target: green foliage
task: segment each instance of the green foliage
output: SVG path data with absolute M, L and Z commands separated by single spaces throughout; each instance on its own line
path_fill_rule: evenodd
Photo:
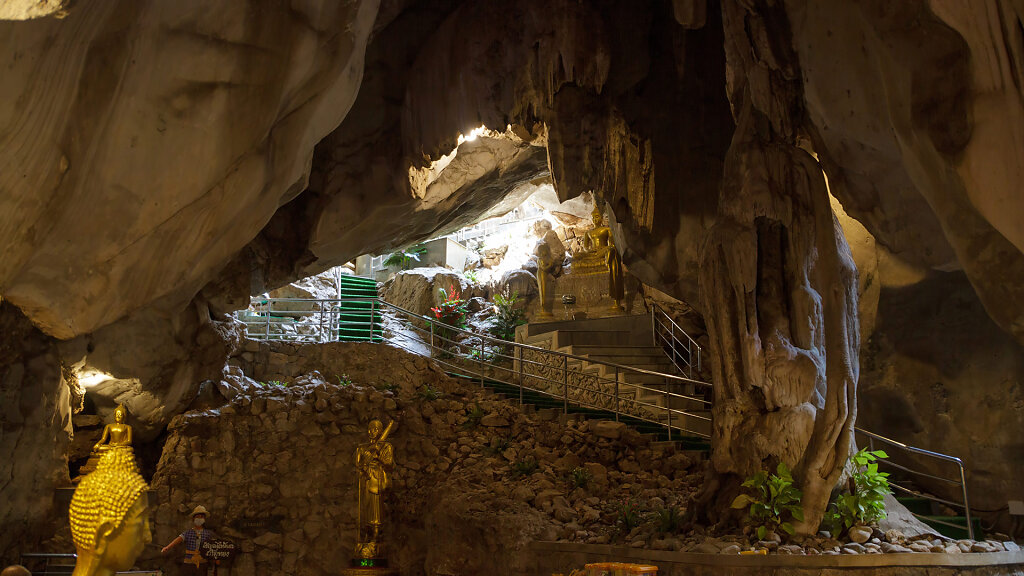
M 262 387 L 270 387 L 274 386 L 279 387 L 287 387 L 289 383 L 276 380 L 272 380 L 265 382 L 258 382 L 256 383 Z
M 496 294 L 493 299 L 495 314 L 493 318 L 493 324 L 489 330 L 494 337 L 509 341 L 514 340 L 516 327 L 526 323 L 525 312 L 517 306 L 518 300 L 518 292 L 510 294 L 507 287 L 502 294 Z
M 465 270 L 463 273 L 467 280 L 474 284 L 479 284 L 478 275 L 478 271 L 474 269 L 469 270 Z
M 529 476 L 536 472 L 539 466 L 535 459 L 531 458 L 521 458 L 512 464 L 512 477 L 517 478 L 523 476 Z
M 792 520 L 803 521 L 803 511 L 801 505 L 802 493 L 795 485 L 790 471 L 784 463 L 780 462 L 777 467 L 776 474 L 770 475 L 766 472 L 760 471 L 745 480 L 742 485 L 748 491 L 736 497 L 730 506 L 735 509 L 747 508 L 751 525 L 755 527 L 758 538 L 763 540 L 768 533 L 780 529 L 790 535 L 794 534 Z
M 487 446 L 484 447 L 483 452 L 487 455 L 491 455 L 493 456 L 500 455 L 506 451 L 510 446 L 510 441 L 506 438 L 498 436 L 493 436 Z
M 348 386 L 352 384 L 351 380 L 347 374 L 343 374 L 335 376 L 338 381 L 338 385 L 343 387 Z
M 616 516 L 615 525 L 620 534 L 627 534 L 640 524 L 641 518 L 640 507 L 627 498 L 627 499 L 617 504 L 615 510 Z
M 469 428 L 469 429 L 478 427 L 482 418 L 487 414 L 477 402 L 474 407 L 467 413 L 467 420 L 461 425 L 465 428 Z
M 432 387 L 428 384 L 424 384 L 418 392 L 418 395 L 421 400 L 431 401 L 439 399 L 443 396 L 443 392 L 437 389 Z
M 475 348 L 470 351 L 469 357 L 473 360 L 479 360 L 485 362 L 492 362 L 496 358 L 496 354 L 493 353 L 486 350 L 482 351 Z
M 570 470 L 569 476 L 570 484 L 575 488 L 579 488 L 584 489 L 588 487 L 593 478 L 592 472 L 583 467 L 575 467 Z
M 394 383 L 384 382 L 385 383 L 380 383 L 375 386 L 378 389 L 395 393 L 399 390 L 399 385 Z
M 855 525 L 873 524 L 886 517 L 884 501 L 885 496 L 891 493 L 888 482 L 888 473 L 879 472 L 877 460 L 888 457 L 883 450 L 872 451 L 862 449 L 850 458 L 855 470 L 851 477 L 852 492 L 836 494 L 825 513 L 823 524 L 836 536 Z
M 657 529 L 660 534 L 665 534 L 674 533 L 678 531 L 682 525 L 683 521 L 683 517 L 680 513 L 678 508 L 670 506 L 656 510 L 655 517 L 656 515 Z
M 450 286 L 449 290 L 439 289 L 442 300 L 441 304 L 431 308 L 435 317 L 440 323 L 459 328 L 465 328 L 468 309 L 466 302 L 462 297 L 461 292 L 453 286 Z
M 413 261 L 420 262 L 420 256 L 424 254 L 427 250 L 426 246 L 422 243 L 417 243 L 406 250 L 402 250 L 390 254 L 383 262 L 383 266 L 394 267 L 398 267 L 405 271 Z

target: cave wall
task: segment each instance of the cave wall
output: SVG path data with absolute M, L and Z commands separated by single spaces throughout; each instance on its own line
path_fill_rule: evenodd
M 67 452 L 71 437 L 72 392 L 63 377 L 61 357 L 54 340 L 34 327 L 28 319 L 10 303 L 0 301 L 0 388 L 0 503 L 0 563 L 5 565 L 17 562 L 19 553 L 29 551 L 43 539 L 53 535 L 53 524 L 63 513 L 55 508 L 54 492 L 56 488 L 70 485 L 67 463 Z
M 46 333 L 62 338 L 86 334 L 162 299 L 176 303 L 179 309 L 266 225 L 277 208 L 305 190 L 313 146 L 342 120 L 358 93 L 365 46 L 378 9 L 376 0 L 351 3 L 321 2 L 270 4 L 240 0 L 221 2 L 134 1 L 78 2 L 63 19 L 43 18 L 22 22 L 0 21 L 0 56 L 5 72 L 0 94 L 0 243 L 0 292 Z

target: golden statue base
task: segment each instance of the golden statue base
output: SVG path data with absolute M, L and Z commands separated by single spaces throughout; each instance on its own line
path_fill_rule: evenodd
M 356 552 L 357 556 L 351 560 L 351 567 L 342 571 L 342 576 L 398 576 L 400 572 L 396 569 L 390 568 L 387 561 L 383 556 L 383 548 L 381 544 L 375 542 L 357 543 Z M 365 557 L 366 553 L 372 553 L 376 557 Z

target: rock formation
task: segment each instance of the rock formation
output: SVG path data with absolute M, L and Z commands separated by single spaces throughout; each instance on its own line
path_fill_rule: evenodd
M 645 283 L 686 301 L 708 317 L 710 356 L 719 362 L 716 385 L 756 416 L 751 424 L 778 446 L 732 451 L 740 429 L 719 426 L 717 465 L 729 473 L 746 474 L 760 452 L 797 462 L 817 501 L 840 465 L 854 412 L 858 346 L 852 270 L 830 216 L 819 166 L 801 148 L 815 151 L 837 200 L 885 252 L 921 274 L 913 294 L 963 304 L 963 311 L 943 309 L 943 319 L 968 321 L 1000 355 L 978 373 L 943 362 L 944 346 L 907 351 L 896 328 L 896 276 L 869 288 L 862 268 L 861 293 L 877 294 L 876 347 L 897 366 L 920 355 L 940 386 L 932 396 L 940 409 L 947 389 L 975 374 L 987 381 L 983 397 L 996 398 L 1020 380 L 1024 322 L 1024 228 L 1018 184 L 1024 122 L 1020 4 L 1009 0 L 829 3 L 801 0 L 631 2 L 424 0 L 273 5 L 237 0 L 216 7 L 195 1 L 29 2 L 5 2 L 0 18 L 50 17 L 0 21 L 0 247 L 0 294 L 45 335 L 69 341 L 57 347 L 70 366 L 89 354 L 117 377 L 109 396 L 137 388 L 154 432 L 187 403 L 232 347 L 230 329 L 212 323 L 256 295 L 367 252 L 408 244 L 500 209 L 503 198 L 550 180 L 561 201 L 591 190 L 611 206 L 613 234 L 629 271 Z M 982 480 L 991 469 L 1018 477 L 1023 469 L 1002 456 L 1015 447 L 1006 437 L 973 455 Z M 880 390 L 897 388 L 893 374 L 919 375 L 912 362 L 870 382 Z M 1015 400 L 986 410 L 998 422 L 1020 422 Z M 968 445 L 981 432 L 941 425 L 951 445 Z M 771 351 L 770 363 L 747 357 L 743 372 L 725 370 L 745 351 Z M 777 423 L 775 406 L 806 415 Z M 813 438 L 808 449 L 785 445 L 785 438 Z M 38 382 L 47 398 L 57 385 Z M 755 389 L 768 391 L 762 407 Z

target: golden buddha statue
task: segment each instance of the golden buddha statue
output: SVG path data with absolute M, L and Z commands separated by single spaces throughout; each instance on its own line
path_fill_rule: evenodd
M 624 276 L 620 256 L 614 245 L 611 230 L 605 223 L 601 209 L 596 204 L 592 214 L 594 227 L 587 231 L 583 238 L 583 250 L 574 255 L 572 266 L 574 275 L 593 274 L 607 272 L 609 276 L 609 296 L 613 301 L 612 310 L 618 311 L 622 309 L 622 301 L 624 297 Z
M 103 453 L 114 447 L 130 447 L 132 442 L 132 427 L 125 423 L 127 412 L 124 404 L 119 404 L 114 411 L 115 422 L 105 425 L 100 440 L 95 444 L 88 460 L 79 470 L 79 475 L 72 481 L 77 483 L 85 476 L 95 470 Z
M 358 517 L 359 539 L 355 550 L 357 558 L 383 558 L 383 547 L 380 541 L 383 512 L 383 499 L 390 482 L 388 474 L 394 463 L 393 447 L 386 439 L 393 427 L 393 420 L 385 429 L 380 421 L 375 419 L 370 422 L 368 428 L 369 441 L 358 446 L 355 455 L 355 463 L 359 475 L 358 496 L 359 500 Z
M 125 423 L 127 412 L 123 403 L 117 406 L 114 412 L 115 422 L 105 425 L 101 438 L 93 448 L 93 453 L 101 453 L 115 446 L 130 446 L 132 442 L 132 427 Z
M 131 448 L 127 446 L 113 446 L 105 450 L 95 470 L 80 482 L 73 495 L 69 512 L 72 537 L 76 547 L 77 559 L 72 576 L 110 576 L 116 572 L 130 569 L 143 549 L 152 539 L 149 522 L 147 495 L 148 486 L 138 471 Z

